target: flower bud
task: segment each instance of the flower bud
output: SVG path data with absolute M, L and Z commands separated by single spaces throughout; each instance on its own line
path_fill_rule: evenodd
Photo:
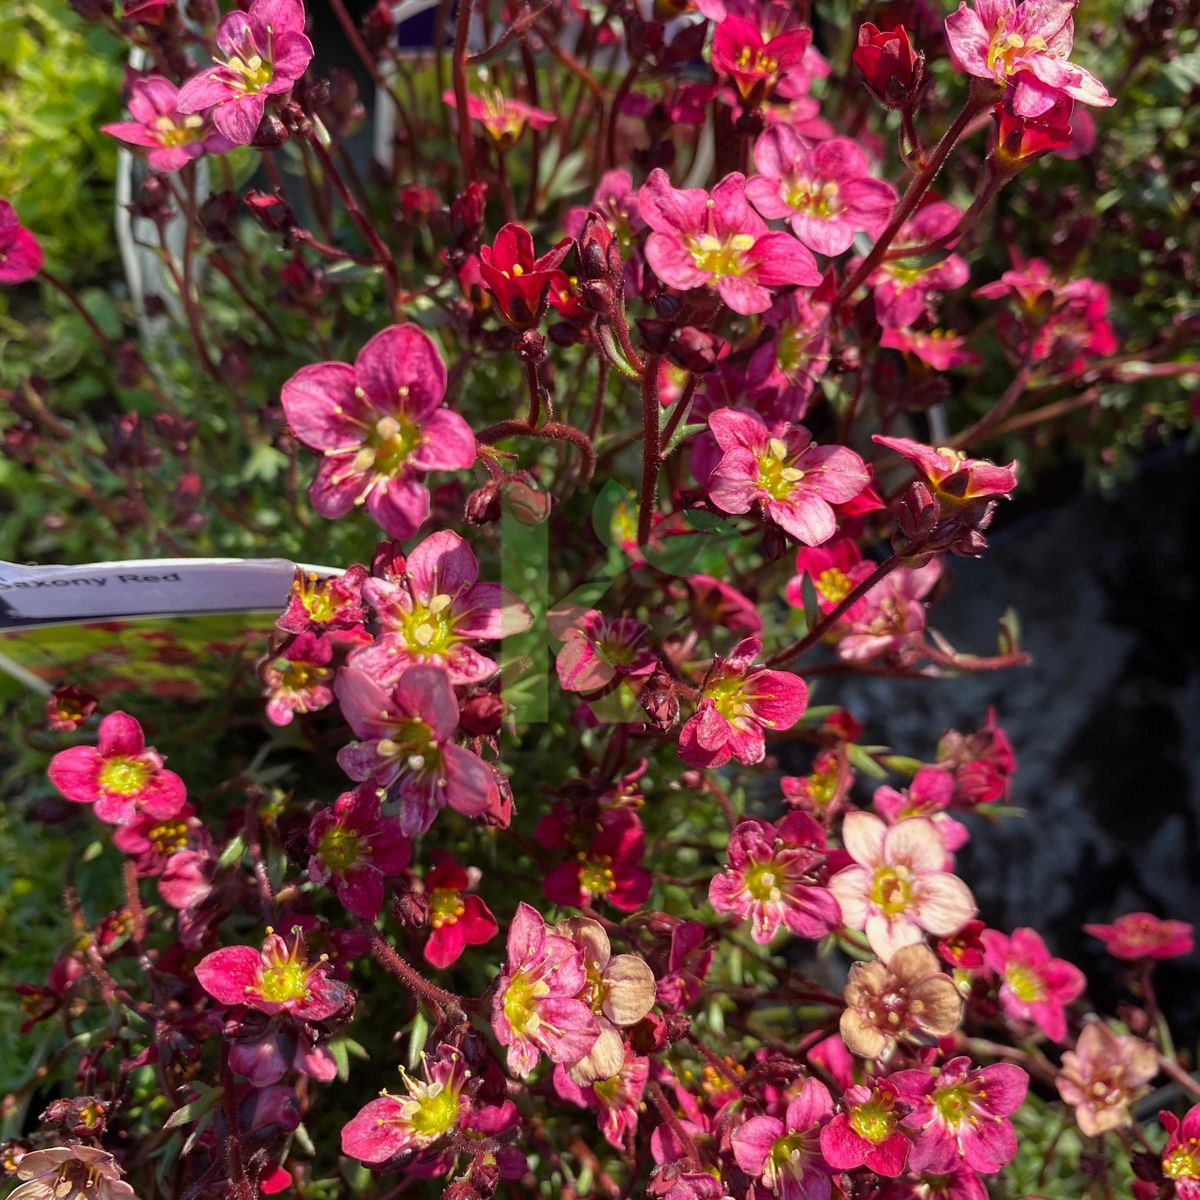
M 501 518 L 501 497 L 500 482 L 491 480 L 471 492 L 466 501 L 465 516 L 469 524 L 480 526 L 493 523 Z
M 538 487 L 532 477 L 525 472 L 519 472 L 505 479 L 501 484 L 501 501 L 520 523 L 531 526 L 541 524 L 549 517 L 552 503 L 549 495 Z
M 291 229 L 295 224 L 295 217 L 286 200 L 279 193 L 271 194 L 255 190 L 248 193 L 245 198 L 246 207 L 263 228 L 271 232 L 283 233 Z
M 273 149 L 287 142 L 290 135 L 289 128 L 282 118 L 272 113 L 267 113 L 262 118 L 252 140 L 252 146 L 261 149 Z
M 468 251 L 473 251 L 478 244 L 483 231 L 487 185 L 472 183 L 451 202 L 450 209 L 450 221 L 451 235 L 456 246 Z
M 852 59 L 863 75 L 868 90 L 875 99 L 889 108 L 914 108 L 926 83 L 925 54 L 915 51 L 903 26 L 890 30 L 880 30 L 870 22 L 866 22 L 858 29 L 858 44 L 852 55 Z
M 489 692 L 484 692 L 468 698 L 463 704 L 460 713 L 460 726 L 464 732 L 470 736 L 478 737 L 491 736 L 499 731 L 506 707 L 503 701 L 499 696 Z
M 599 213 L 592 211 L 587 214 L 578 242 L 579 274 L 580 280 L 605 280 L 611 283 L 621 271 L 621 259 L 615 238 L 609 225 Z
M 231 191 L 223 191 L 209 196 L 200 207 L 198 215 L 201 224 L 210 241 L 220 245 L 232 243 L 235 239 L 233 224 L 237 216 L 239 201 L 237 194 Z
M 678 722 L 680 711 L 680 704 L 672 679 L 661 666 L 656 668 L 639 695 L 639 702 L 647 714 L 651 727 L 661 732 L 667 732 Z

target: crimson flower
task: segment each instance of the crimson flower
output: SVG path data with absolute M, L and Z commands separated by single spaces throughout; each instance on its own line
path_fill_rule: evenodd
M 307 632 L 299 635 L 284 646 L 278 655 L 262 664 L 261 673 L 267 696 L 266 714 L 272 723 L 279 726 L 291 724 L 295 714 L 313 712 L 328 706 L 333 700 L 333 692 L 329 684 L 334 674 L 330 664 L 333 654 L 333 646 L 330 639 Z
M 451 860 L 438 863 L 425 877 L 425 886 L 429 909 L 429 921 L 432 932 L 424 948 L 424 958 L 434 967 L 444 969 L 456 962 L 468 945 L 483 945 L 498 933 L 498 925 L 491 911 L 479 896 L 467 892 L 472 883 L 468 872 L 459 864 Z
M 467 114 L 469 119 L 480 122 L 490 137 L 502 148 L 508 149 L 516 142 L 527 126 L 535 130 L 544 128 L 558 120 L 555 115 L 518 100 L 505 98 L 497 88 L 490 88 L 482 96 L 470 94 L 467 99 Z M 457 99 L 453 90 L 448 90 L 441 96 L 444 103 L 457 108 Z
M 907 33 L 902 25 L 890 30 L 881 30 L 870 22 L 865 22 L 858 28 L 856 49 L 852 52 L 852 60 L 862 73 L 868 90 L 880 102 L 892 108 L 899 108 L 912 103 L 920 93 L 925 80 L 924 55 L 914 50 Z
M 1085 932 L 1102 940 L 1108 953 L 1116 958 L 1127 961 L 1173 958 L 1191 954 L 1194 946 L 1193 926 L 1189 923 L 1177 920 L 1164 920 L 1145 912 L 1134 912 L 1119 917 L 1111 924 L 1085 924 L 1083 928 Z
M 367 576 L 366 568 L 356 563 L 340 575 L 322 577 L 297 567 L 286 609 L 276 622 L 276 627 L 282 631 L 295 634 L 353 630 L 363 622 L 362 588 Z
M 43 263 L 43 253 L 37 238 L 21 225 L 13 206 L 6 200 L 0 199 L 0 285 L 9 285 L 23 283 L 35 277 L 41 270 Z
M 652 880 L 650 874 L 640 866 L 645 846 L 644 832 L 640 819 L 629 809 L 615 809 L 606 815 L 599 832 L 573 859 L 555 866 L 546 874 L 542 884 L 544 893 L 552 903 L 583 907 L 598 899 L 604 899 L 621 911 L 632 912 L 644 904 L 650 892 Z
M 743 16 L 728 15 L 718 24 L 714 35 L 711 60 L 714 72 L 719 76 L 730 78 L 743 98 L 765 99 L 788 73 L 800 67 L 812 42 L 812 30 L 806 27 L 793 29 L 765 41 L 757 24 Z
M 896 1086 L 888 1079 L 879 1079 L 872 1086 L 854 1085 L 846 1089 L 842 1097 L 843 1110 L 821 1129 L 820 1145 L 826 1161 L 835 1170 L 850 1170 L 864 1165 L 877 1174 L 886 1178 L 896 1178 L 904 1170 L 911 1143 L 900 1123 L 911 1107 L 900 1099 Z
M 565 278 L 559 268 L 572 247 L 572 239 L 564 238 L 543 255 L 536 258 L 531 233 L 521 225 L 509 223 L 500 230 L 491 246 L 483 245 L 479 251 L 479 268 L 482 281 L 492 295 L 506 321 L 517 329 L 531 329 L 537 326 L 545 313 L 547 299 L 552 286 L 559 290 L 560 281 Z
M 431 498 L 422 478 L 428 471 L 464 469 L 475 463 L 476 448 L 473 434 L 461 415 L 440 407 L 446 390 L 446 368 L 434 342 L 415 324 L 388 327 L 370 339 L 359 352 L 354 363 L 324 362 L 301 367 L 283 386 L 280 399 L 292 431 L 298 440 L 324 457 L 309 493 L 314 509 L 325 518 L 341 518 L 361 504 L 389 535 L 402 539 L 410 537 L 428 516 Z
M 1163 1175 L 1174 1185 L 1176 1197 L 1180 1200 L 1200 1200 L 1200 1103 L 1189 1109 L 1182 1119 L 1167 1110 L 1159 1111 L 1159 1120 L 1169 1135 L 1162 1152 L 1161 1163 Z
M 1003 467 L 986 460 L 969 459 L 963 451 L 926 446 L 911 439 L 873 435 L 872 440 L 895 451 L 912 461 L 931 488 L 937 493 L 939 499 L 953 503 L 1007 495 L 1016 487 L 1017 473 L 1015 461 Z
M 163 767 L 163 757 L 152 748 L 146 747 L 142 728 L 134 718 L 120 710 L 110 714 L 101 721 L 97 747 L 75 746 L 53 756 L 47 771 L 50 780 L 69 801 L 93 804 L 96 817 L 107 823 L 117 825 L 128 823 L 139 813 L 162 819 L 173 817 L 182 811 L 186 803 L 186 788 L 179 776 Z
M 267 96 L 288 93 L 312 60 L 314 48 L 304 33 L 305 13 L 301 0 L 254 0 L 247 11 L 235 10 L 224 15 L 216 29 L 216 46 L 223 56 L 183 84 L 175 104 L 181 114 L 195 114 L 211 109 L 214 126 L 233 145 L 250 145 L 264 114 Z
M 370 921 L 378 917 L 383 901 L 385 878 L 403 870 L 411 859 L 411 844 L 403 834 L 397 820 L 381 815 L 379 795 L 369 785 L 339 795 L 332 807 L 319 811 L 313 818 L 308 829 L 308 875 L 317 884 L 331 884 L 343 906 L 354 915 Z

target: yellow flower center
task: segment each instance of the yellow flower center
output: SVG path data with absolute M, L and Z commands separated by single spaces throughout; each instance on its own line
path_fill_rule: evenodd
M 589 896 L 604 895 L 614 890 L 615 883 L 611 856 L 604 855 L 590 859 L 585 853 L 580 853 L 581 868 L 579 879 L 580 889 Z
M 770 438 L 766 452 L 757 458 L 758 472 L 758 486 L 765 491 L 773 499 L 782 501 L 789 497 L 797 484 L 804 478 L 805 472 L 789 463 L 786 444 L 780 438 Z
M 463 914 L 465 909 L 461 894 L 456 888 L 434 888 L 429 895 L 430 924 L 435 929 L 455 924 Z
M 906 867 L 900 866 L 883 866 L 875 871 L 870 894 L 871 901 L 885 916 L 892 917 L 904 912 L 911 906 L 913 895 L 912 879 Z
M 703 692 L 704 697 L 712 701 L 718 713 L 732 724 L 750 710 L 744 696 L 743 680 L 734 677 L 715 680 L 706 685 Z
M 549 992 L 549 986 L 542 980 L 532 981 L 524 972 L 518 972 L 512 979 L 505 991 L 503 1002 L 503 1010 L 506 1018 L 513 1030 L 518 1033 L 535 1030 L 539 1022 L 537 1014 L 537 1000 Z
M 858 1135 L 875 1144 L 883 1143 L 893 1133 L 896 1123 L 896 1118 L 894 1112 L 877 1099 L 854 1108 L 850 1115 L 850 1125 Z
M 949 1126 L 956 1127 L 970 1117 L 971 1096 L 968 1090 L 963 1084 L 934 1090 L 933 1103 L 944 1123 Z
M 179 123 L 167 114 L 157 116 L 154 127 L 160 144 L 166 147 L 175 147 L 192 143 L 198 139 L 203 123 L 203 118 L 197 114 L 186 115 Z
M 852 580 L 839 568 L 831 567 L 820 573 L 815 580 L 816 589 L 822 598 L 828 602 L 836 604 L 845 598 L 853 588 Z
M 1042 979 L 1036 972 L 1020 964 L 1013 963 L 1005 967 L 1005 978 L 1014 996 L 1023 1003 L 1035 1003 L 1044 999 L 1045 991 Z
M 246 93 L 256 93 L 272 81 L 273 73 L 271 65 L 267 63 L 257 54 L 252 54 L 246 60 L 236 55 L 227 60 L 226 66 L 236 74 L 241 76 L 238 86 Z
M 427 606 L 415 605 L 413 612 L 403 621 L 402 634 L 406 644 L 412 653 L 432 656 L 444 654 L 456 640 L 450 609 L 453 600 L 449 595 L 441 594 L 432 597 Z
M 147 838 L 157 854 L 165 856 L 169 855 L 186 847 L 188 839 L 186 822 L 173 820 L 165 822 L 154 827 L 148 832 Z
M 691 240 L 689 249 L 697 268 L 717 278 L 746 274 L 747 266 L 744 260 L 745 253 L 753 248 L 756 238 L 749 234 L 735 234 L 723 241 L 711 234 L 704 234 Z
M 1188 1179 L 1200 1177 L 1200 1140 L 1190 1139 L 1187 1143 L 1178 1147 L 1162 1160 L 1163 1174 L 1170 1179 Z
M 829 219 L 837 215 L 841 208 L 837 201 L 839 191 L 838 184 L 831 180 L 824 182 L 796 177 L 791 180 L 784 195 L 785 203 L 799 213 L 821 219 Z
M 1010 75 L 1021 67 L 1021 59 L 1030 55 L 1049 52 L 1046 41 L 1038 35 L 1025 39 L 1022 35 L 1015 33 L 1005 33 L 1002 25 L 990 41 L 987 58 L 988 68 L 1000 78 Z
M 270 1002 L 283 1003 L 293 1000 L 297 1001 L 307 999 L 309 992 L 307 981 L 313 969 L 303 960 L 289 958 L 263 970 L 260 992 L 263 999 Z
M 444 1087 L 420 1099 L 410 1118 L 410 1122 L 413 1132 L 423 1139 L 432 1140 L 448 1132 L 457 1125 L 462 1106 L 459 1094 L 455 1091 Z
M 776 866 L 771 863 L 754 865 L 746 874 L 746 889 L 756 901 L 778 901 L 782 895 L 779 885 L 780 878 Z
M 138 793 L 144 788 L 147 778 L 151 775 L 151 767 L 141 759 L 121 756 L 108 759 L 100 769 L 98 778 L 101 788 L 108 793 L 123 795 L 130 795 Z
M 355 466 L 362 471 L 373 469 L 377 474 L 389 477 L 395 476 L 405 465 L 410 456 L 423 443 L 419 428 L 403 417 L 385 416 L 379 418 L 356 458 Z M 401 393 L 406 394 L 408 389 L 402 388 Z
M 766 75 L 770 75 L 776 72 L 779 66 L 778 60 L 772 57 L 762 48 L 753 48 L 745 45 L 739 53 L 736 62 L 738 69 L 743 72 Z
M 318 849 L 318 857 L 334 874 L 344 871 L 353 865 L 359 859 L 359 836 L 351 831 L 336 826 L 329 829 L 322 835 Z

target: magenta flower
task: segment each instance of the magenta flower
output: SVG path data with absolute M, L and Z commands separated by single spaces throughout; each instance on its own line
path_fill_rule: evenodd
M 999 1000 L 1005 1013 L 1011 1019 L 1032 1021 L 1046 1036 L 1057 1042 L 1063 1041 L 1066 1035 L 1065 1006 L 1082 994 L 1086 983 L 1083 973 L 1074 965 L 1050 955 L 1040 935 L 1032 928 L 1018 928 L 1009 937 L 995 930 L 985 930 L 981 935 L 985 950 L 985 966 L 1000 976 Z
M 112 841 L 116 847 L 133 859 L 138 876 L 160 875 L 174 856 L 188 850 L 211 850 L 211 838 L 204 826 L 196 817 L 192 805 L 186 804 L 170 818 L 160 818 L 141 811 L 127 823 L 114 830 Z
M 305 14 L 301 0 L 255 0 L 246 12 L 235 10 L 226 14 L 217 26 L 216 44 L 223 58 L 185 82 L 178 94 L 175 107 L 183 114 L 195 114 L 210 109 L 217 131 L 235 145 L 250 145 L 264 114 L 267 96 L 288 93 L 314 56 L 313 46 L 304 34 Z
M 955 787 L 952 775 L 947 771 L 934 767 L 922 766 L 916 772 L 909 787 L 903 791 L 884 785 L 875 790 L 872 800 L 873 808 L 891 825 L 912 817 L 927 817 L 934 823 L 942 837 L 947 852 L 946 869 L 951 870 L 953 866 L 953 854 L 969 840 L 969 830 L 946 812 L 953 799 Z
M 658 664 L 657 656 L 645 642 L 649 633 L 647 626 L 631 617 L 620 617 L 610 621 L 594 608 L 583 612 L 563 610 L 551 615 L 551 629 L 563 644 L 556 658 L 556 671 L 563 690 L 575 692 L 591 692 L 606 686 L 619 676 L 637 678 L 651 674 Z
M 363 672 L 349 667 L 340 671 L 334 689 L 346 721 L 361 740 L 342 748 L 337 762 L 351 779 L 392 790 L 400 803 L 400 830 L 408 837 L 426 832 L 439 811 L 447 805 L 466 816 L 478 816 L 487 810 L 494 780 L 481 758 L 451 741 L 458 724 L 459 710 L 451 684 L 443 670 L 419 665 L 404 673 L 390 694 Z
M 765 219 L 787 218 L 797 238 L 815 251 L 831 256 L 845 252 L 860 230 L 874 237 L 888 222 L 897 195 L 890 184 L 871 177 L 866 153 L 854 142 L 845 138 L 833 138 L 812 144 L 787 125 L 768 127 L 754 146 L 754 161 L 759 174 L 746 182 L 746 196 Z
M 627 1152 L 632 1149 L 637 1130 L 639 1113 L 650 1071 L 649 1060 L 634 1054 L 625 1046 L 623 1064 L 618 1073 L 608 1078 L 582 1084 L 574 1082 L 561 1064 L 555 1066 L 552 1079 L 555 1091 L 561 1099 L 594 1111 L 600 1131 L 613 1148 Z
M 843 446 L 817 446 L 806 428 L 781 422 L 772 429 L 753 411 L 724 407 L 710 414 L 707 422 L 724 454 L 708 478 L 707 489 L 710 499 L 722 511 L 735 514 L 746 513 L 756 501 L 761 503 L 768 517 L 786 532 L 809 546 L 827 542 L 837 531 L 837 521 L 833 506 L 854 499 L 871 480 L 861 456 Z
M 76 746 L 57 753 L 52 759 L 47 770 L 48 778 L 69 801 L 93 804 L 96 817 L 109 824 L 121 825 L 131 821 L 141 812 L 159 820 L 179 815 L 186 803 L 186 788 L 177 774 L 163 768 L 163 757 L 152 748 L 146 747 L 142 728 L 135 719 L 121 710 L 107 715 L 99 724 L 98 747 Z
M 773 336 L 752 351 L 747 368 L 747 380 L 752 386 L 776 393 L 766 412 L 785 421 L 796 422 L 804 416 L 817 381 L 825 374 L 830 361 L 829 304 L 812 299 L 815 293 L 792 292 L 781 296 L 763 316 L 764 324 Z
M 1108 953 L 1116 958 L 1127 961 L 1174 958 L 1191 954 L 1194 947 L 1193 926 L 1189 923 L 1176 920 L 1164 920 L 1145 912 L 1135 912 L 1118 917 L 1112 925 L 1084 924 L 1083 931 L 1102 940 Z
M 270 928 L 260 951 L 248 946 L 225 947 L 206 955 L 195 968 L 196 978 L 208 994 L 224 1006 L 245 1006 L 272 1016 L 286 1014 L 300 1021 L 320 1021 L 331 1017 L 343 1007 L 352 994 L 344 984 L 330 976 L 327 962 L 323 958 L 313 963 L 308 962 L 303 936 L 297 926 L 291 947 Z
M 753 1117 L 735 1130 L 730 1139 L 732 1151 L 738 1166 L 750 1176 L 759 1180 L 763 1191 L 781 1200 L 828 1200 L 832 1193 L 829 1167 L 821 1150 L 820 1129 L 833 1114 L 833 1099 L 824 1084 L 812 1077 L 806 1079 L 799 1093 L 789 1101 L 784 1119 L 772 1116 Z
M 1013 88 L 1005 102 L 1016 115 L 1027 118 L 1039 116 L 1052 107 L 1061 94 L 1088 105 L 1106 107 L 1115 103 L 1100 81 L 1083 68 L 1069 61 L 1074 35 L 1073 12 L 1079 0 L 976 0 L 975 10 L 964 3 L 944 21 L 951 60 L 960 71 Z
M 398 821 L 381 815 L 379 796 L 373 788 L 365 785 L 353 791 L 341 794 L 332 807 L 319 811 L 313 818 L 308 829 L 308 875 L 313 882 L 332 886 L 347 912 L 367 920 L 375 920 L 382 908 L 385 878 L 403 870 L 411 859 L 411 845 L 402 832 Z
M 43 263 L 43 253 L 37 238 L 21 225 L 13 206 L 6 200 L 0 198 L 0 285 L 12 285 L 25 282 L 33 278 L 41 271 Z
M 496 673 L 498 664 L 475 648 L 474 643 L 497 640 L 526 630 L 533 620 L 529 610 L 516 596 L 498 584 L 478 582 L 478 562 L 469 544 L 457 534 L 443 529 L 422 541 L 408 556 L 402 573 L 367 580 L 362 592 L 374 610 L 383 634 L 372 644 L 353 651 L 348 664 L 370 675 L 381 687 L 393 686 L 405 671 L 416 664 L 440 667 L 454 685 L 480 683 Z
M 936 558 L 917 569 L 902 567 L 895 570 L 874 588 L 837 623 L 834 630 L 837 652 L 842 659 L 854 662 L 868 661 L 882 658 L 897 665 L 908 665 L 920 656 L 926 622 L 924 599 L 933 589 L 941 577 L 943 569 L 941 560 Z M 859 566 L 863 578 L 871 570 L 870 565 L 864 570 Z M 857 582 L 860 575 L 851 577 Z
M 535 130 L 540 130 L 555 122 L 557 118 L 554 114 L 537 108 L 518 100 L 505 98 L 497 88 L 489 88 L 483 96 L 469 94 L 467 101 L 467 114 L 469 119 L 479 122 L 494 141 L 507 149 L 515 143 L 527 126 Z M 457 109 L 457 99 L 453 90 L 448 90 L 441 96 L 444 103 Z
M 716 657 L 701 686 L 699 708 L 680 730 L 679 755 L 686 764 L 697 767 L 720 767 L 733 758 L 747 766 L 761 761 L 765 755 L 764 729 L 779 732 L 790 728 L 802 716 L 807 703 L 807 688 L 803 680 L 792 673 L 753 667 L 761 649 L 761 639 L 754 637 L 741 640 L 727 658 Z
M 177 108 L 178 88 L 163 76 L 151 75 L 132 82 L 127 105 L 133 121 L 102 125 L 103 132 L 133 146 L 149 148 L 146 161 L 153 170 L 168 173 L 178 171 L 185 165 L 205 153 L 224 153 L 233 147 L 231 141 L 212 128 L 210 118 L 196 113 L 185 115 Z
M 261 675 L 267 694 L 266 714 L 272 723 L 279 726 L 291 724 L 295 714 L 313 712 L 328 706 L 333 700 L 333 692 L 328 683 L 334 675 L 330 665 L 334 648 L 328 638 L 305 632 L 299 635 L 285 645 L 279 654 L 261 667 Z
M 286 609 L 276 621 L 276 628 L 292 634 L 351 631 L 359 628 L 364 618 L 362 591 L 367 575 L 366 567 L 355 564 L 340 575 L 324 577 L 297 567 Z
M 905 1070 L 889 1076 L 888 1081 L 913 1109 L 901 1124 L 915 1136 L 907 1167 L 912 1171 L 946 1175 L 961 1161 L 974 1170 L 991 1175 L 1005 1167 L 1016 1154 L 1017 1140 L 1009 1118 L 1022 1105 L 1028 1088 L 1028 1076 L 1021 1068 L 1010 1064 L 997 1064 L 976 1070 L 967 1056 L 954 1057 L 935 1073 L 925 1070 Z
M 828 889 L 817 884 L 818 871 L 825 863 L 825 838 L 823 829 L 807 814 L 797 812 L 786 816 L 776 825 L 760 820 L 741 821 L 729 836 L 726 869 L 709 883 L 709 901 L 715 911 L 750 919 L 754 942 L 768 944 L 781 926 L 798 936 L 819 940 L 841 925 L 840 907 Z
M 855 541 L 847 536 L 826 542 L 819 547 L 804 547 L 797 552 L 796 563 L 797 575 L 788 583 L 785 595 L 788 603 L 800 609 L 804 608 L 804 578 L 811 580 L 821 613 L 831 613 L 860 582 L 874 572 L 873 564 L 864 561 Z M 859 601 L 848 610 L 845 618 L 852 618 L 863 611 L 863 602 Z
M 1062 1100 L 1074 1107 L 1076 1124 L 1086 1136 L 1096 1137 L 1130 1124 L 1130 1106 L 1139 1097 L 1144 1086 L 1152 1081 L 1159 1073 L 1158 1055 L 1154 1045 L 1135 1037 L 1117 1034 L 1103 1021 L 1090 1021 L 1083 1029 L 1073 1050 L 1063 1053 L 1061 1071 L 1054 1080 Z
M 765 40 L 757 24 L 740 15 L 727 15 L 718 23 L 713 40 L 711 62 L 717 76 L 731 79 L 743 98 L 761 101 L 767 98 L 782 79 L 801 67 L 812 41 L 812 30 L 806 27 L 793 29 Z
M 509 1073 L 527 1078 L 543 1053 L 557 1063 L 574 1063 L 588 1054 L 599 1035 L 599 1025 L 589 1005 L 576 997 L 588 981 L 582 955 L 572 940 L 548 932 L 541 915 L 522 901 L 510 925 L 507 942 L 507 963 L 498 980 L 494 996 L 491 1024 L 499 1043 L 506 1048 Z
M 602 898 L 621 911 L 632 912 L 645 903 L 651 889 L 652 877 L 640 864 L 645 848 L 644 830 L 638 816 L 629 809 L 614 809 L 606 817 L 598 834 L 576 853 L 575 857 L 550 869 L 543 879 L 542 887 L 545 895 L 552 903 L 582 907 Z
M 1162 1151 L 1161 1164 L 1164 1177 L 1172 1183 L 1178 1200 L 1200 1200 L 1200 1103 L 1189 1109 L 1181 1121 L 1175 1114 L 1164 1110 L 1159 1112 L 1159 1120 L 1169 1136 Z
M 770 288 L 796 286 L 815 287 L 822 278 L 810 251 L 789 234 L 770 230 L 746 200 L 745 177 L 739 173 L 728 174 L 709 194 L 702 189 L 675 189 L 663 169 L 655 169 L 638 193 L 639 211 L 652 232 L 646 243 L 646 258 L 657 276 L 669 286 L 683 290 L 705 286 L 715 288 L 724 303 L 736 313 L 749 314 L 765 311 L 771 304 Z
M 904 1170 L 911 1143 L 900 1123 L 910 1110 L 889 1079 L 875 1080 L 873 1087 L 854 1085 L 846 1089 L 842 1097 L 842 1110 L 820 1131 L 820 1146 L 828 1164 L 837 1171 L 851 1170 L 863 1165 L 884 1178 L 896 1178 Z
M 981 356 L 966 348 L 966 338 L 944 330 L 916 331 L 905 328 L 890 328 L 885 330 L 880 340 L 881 347 L 899 350 L 911 355 L 935 370 L 944 371 L 960 366 L 978 363 Z
M 473 433 L 460 415 L 440 407 L 446 388 L 446 368 L 432 340 L 415 325 L 392 326 L 371 337 L 352 364 L 325 362 L 302 367 L 282 386 L 281 401 L 292 431 L 303 444 L 325 456 L 309 494 L 315 511 L 328 518 L 339 518 L 363 504 L 372 517 L 391 537 L 409 538 L 429 514 L 430 497 L 422 476 L 431 470 L 468 468 L 474 463 L 476 451 Z
M 344 1154 L 370 1165 L 381 1164 L 402 1154 L 425 1150 L 461 1126 L 471 1107 L 470 1097 L 465 1094 L 472 1073 L 457 1050 L 445 1044 L 439 1046 L 436 1057 L 426 1054 L 422 1056 L 423 1078 L 414 1078 L 401 1068 L 404 1092 L 394 1095 L 386 1092 L 366 1105 L 342 1130 L 341 1143 Z
M 940 501 L 952 505 L 985 498 L 1007 495 L 1015 489 L 1017 482 L 1017 465 L 1015 461 L 1003 467 L 989 461 L 968 458 L 964 452 L 946 448 L 933 448 L 909 439 L 873 435 L 872 440 L 908 458 L 916 467 Z
M 840 905 L 846 927 L 865 931 L 870 948 L 885 961 L 900 947 L 921 941 L 926 932 L 942 937 L 953 933 L 975 915 L 976 907 L 971 892 L 959 878 L 945 871 L 946 846 L 936 824 L 923 817 L 907 818 L 889 827 L 878 816 L 856 810 L 846 815 L 842 829 L 843 844 L 855 863 L 832 876 L 828 887 Z
M 463 867 L 451 860 L 441 862 L 432 869 L 424 880 L 429 909 L 429 922 L 432 932 L 423 950 L 425 960 L 438 969 L 445 969 L 458 960 L 467 945 L 485 945 L 499 930 L 493 913 L 479 896 L 467 893 L 472 879 Z

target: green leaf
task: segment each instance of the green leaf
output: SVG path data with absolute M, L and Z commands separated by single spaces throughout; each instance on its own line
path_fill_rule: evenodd
M 880 780 L 886 778 L 887 772 L 864 747 L 851 743 L 846 746 L 848 760 L 855 769 L 871 778 Z

